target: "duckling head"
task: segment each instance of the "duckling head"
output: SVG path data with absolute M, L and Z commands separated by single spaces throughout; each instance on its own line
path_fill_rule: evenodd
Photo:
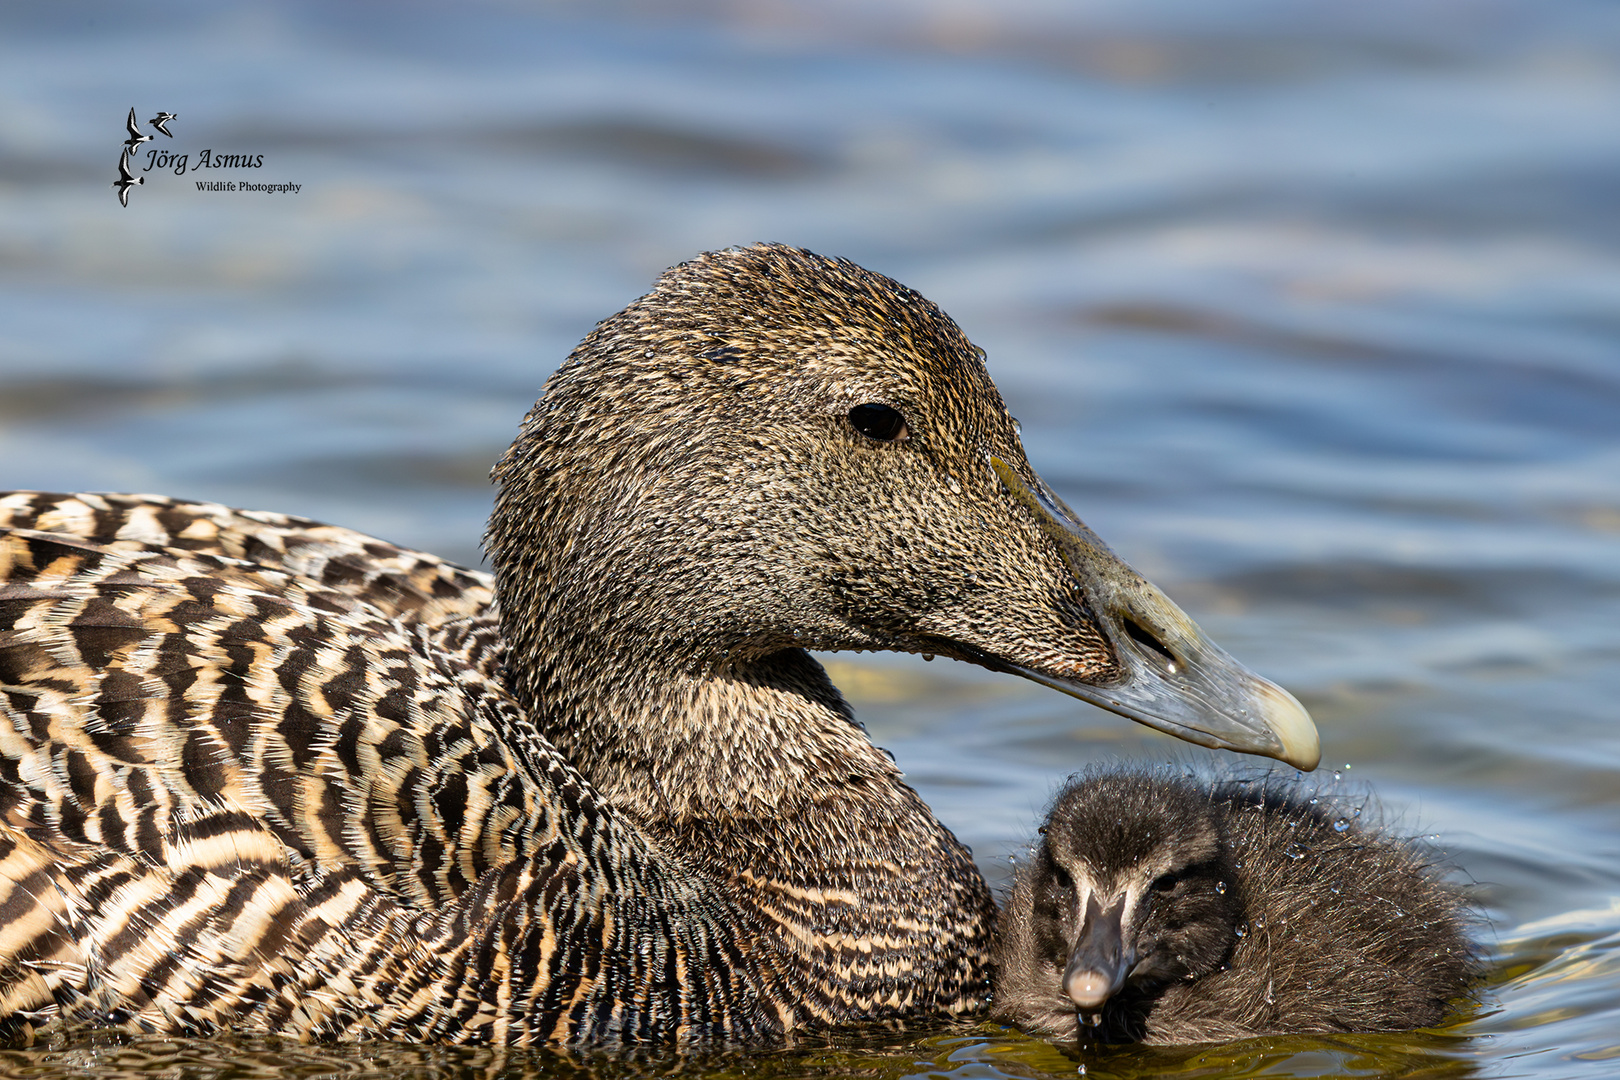
M 1061 972 L 1061 989 L 1081 1015 L 1098 1014 L 1110 1000 L 1128 987 L 1144 992 L 1215 971 L 1237 943 L 1243 908 L 1219 816 L 1206 795 L 1170 780 L 1145 783 L 1142 777 L 1124 774 L 1092 777 L 1064 791 L 1043 828 L 1044 839 L 1023 888 L 1031 925 Z
M 1193 742 L 1276 757 L 1308 769 L 1317 763 L 1316 729 L 1293 697 L 1232 661 L 1159 591 L 1129 569 L 1057 499 L 1028 464 L 1016 428 L 974 345 L 942 310 L 903 285 L 847 262 L 776 244 L 706 254 L 665 272 L 651 292 L 596 327 L 552 377 L 494 474 L 500 488 L 486 541 L 498 579 L 511 688 L 541 710 L 588 696 L 596 709 L 632 709 L 653 674 L 663 682 L 724 671 L 737 680 L 793 681 L 782 657 L 798 650 L 887 650 L 948 656 L 1025 676 Z

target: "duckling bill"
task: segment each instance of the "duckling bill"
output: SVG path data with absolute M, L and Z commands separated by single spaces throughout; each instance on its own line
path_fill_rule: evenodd
M 809 649 L 940 653 L 1034 679 L 1187 739 L 1314 766 L 1318 744 L 1308 716 L 1285 692 L 1239 667 L 1079 523 L 1033 472 L 980 354 L 946 314 L 910 289 L 851 263 L 773 244 L 706 254 L 666 272 L 649 293 L 596 326 L 553 375 L 492 475 L 499 488 L 485 538 L 493 576 L 321 522 L 156 496 L 14 493 L 0 500 L 0 1031 L 74 1018 L 148 1032 L 263 1031 L 306 1037 L 505 1044 L 766 1041 L 803 1028 L 980 1010 L 986 998 L 994 902 L 970 855 L 868 737 Z
M 1468 910 L 1459 892 L 1420 851 L 1361 823 L 1359 811 L 1274 776 L 1205 784 L 1163 773 L 1098 770 L 1072 781 L 1055 799 L 1032 859 L 1020 868 L 998 928 L 995 1012 L 1004 1019 L 1044 1034 L 1117 1042 L 1196 1043 L 1266 1035 L 1391 1031 L 1437 1025 L 1479 973 L 1467 932 Z

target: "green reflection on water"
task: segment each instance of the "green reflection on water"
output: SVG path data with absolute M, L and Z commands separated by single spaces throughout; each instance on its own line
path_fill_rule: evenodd
M 1163 1048 L 1054 1045 L 992 1022 L 944 1024 L 927 1030 L 839 1033 L 764 1052 L 675 1053 L 481 1049 L 379 1043 L 311 1046 L 268 1037 L 222 1037 L 212 1040 L 144 1037 L 92 1032 L 61 1033 L 47 1046 L 0 1052 L 0 1073 L 43 1078 L 92 1075 L 101 1078 L 162 1076 L 168 1080 L 250 1080 L 255 1077 L 332 1078 L 387 1077 L 391 1080 L 554 1077 L 705 1077 L 711 1080 L 852 1077 L 942 1077 L 969 1078 L 1079 1076 L 1127 1080 L 1151 1077 L 1355 1076 L 1462 1077 L 1474 1075 L 1481 1052 L 1472 1039 L 1455 1029 L 1372 1036 L 1265 1038 L 1215 1046 Z

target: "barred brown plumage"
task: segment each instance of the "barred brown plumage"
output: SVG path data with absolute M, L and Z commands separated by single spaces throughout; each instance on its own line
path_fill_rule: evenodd
M 1101 548 L 1032 473 L 980 356 L 942 311 L 883 276 L 791 248 L 763 245 L 707 255 L 667 272 L 650 294 L 598 326 L 555 374 L 494 475 L 501 488 L 487 537 L 494 577 L 330 525 L 155 496 L 16 493 L 0 498 L 0 1019 L 18 1034 L 59 1020 L 165 1032 L 274 1031 L 309 1037 L 505 1043 L 766 1040 L 794 1029 L 981 1007 L 993 903 L 969 855 L 872 744 L 806 648 L 934 652 L 1020 673 L 1200 741 L 1314 763 L 1314 730 L 1290 697 L 1231 664 L 1170 603 Z M 879 400 L 905 420 L 882 441 L 851 428 L 850 410 Z M 1132 644 L 1145 635 L 1176 667 Z

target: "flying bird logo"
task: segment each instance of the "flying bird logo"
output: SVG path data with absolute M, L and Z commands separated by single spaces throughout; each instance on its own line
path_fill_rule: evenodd
M 129 111 L 126 125 L 129 137 L 124 143 L 126 155 L 132 152 L 141 144 L 152 140 L 152 136 L 141 132 L 137 125 L 136 112 L 133 106 Z
M 119 163 L 119 179 L 114 182 L 112 186 L 116 188 L 121 205 L 127 208 L 128 204 L 129 189 L 134 186 L 144 184 L 144 177 L 135 177 L 129 167 L 130 156 L 127 150 L 121 155 Z
M 144 184 L 144 177 L 135 177 L 130 169 L 131 156 L 142 143 L 153 140 L 153 136 L 141 131 L 138 126 L 136 109 L 132 106 L 127 114 L 126 127 L 128 137 L 123 144 L 118 166 L 119 178 L 111 185 L 116 189 L 121 206 L 128 208 L 129 190 L 134 186 Z M 156 116 L 146 122 L 156 130 L 172 140 L 173 136 L 166 124 L 177 118 L 175 114 L 161 110 Z

